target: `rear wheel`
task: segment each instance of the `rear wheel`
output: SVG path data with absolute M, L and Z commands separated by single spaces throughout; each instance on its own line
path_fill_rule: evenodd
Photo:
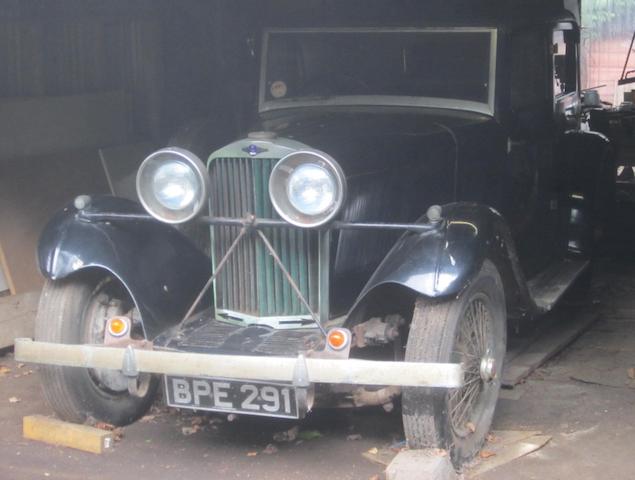
M 465 369 L 465 383 L 462 388 L 449 390 L 420 388 L 405 388 L 402 401 L 404 427 L 408 445 L 412 448 L 443 448 L 448 450 L 455 466 L 459 468 L 476 455 L 482 446 L 489 432 L 500 388 L 500 377 L 506 346 L 506 310 L 502 282 L 495 265 L 486 260 L 478 275 L 467 288 L 455 299 L 440 301 L 419 298 L 416 303 L 406 349 L 406 361 L 419 362 L 462 363 Z
M 108 277 L 97 282 L 91 282 L 81 278 L 46 282 L 41 295 L 36 322 L 35 339 L 41 341 L 68 344 L 99 344 L 104 342 L 104 331 L 108 318 L 117 315 L 129 314 L 134 309 L 134 305 L 124 288 L 114 279 Z M 90 416 L 96 420 L 116 425 L 125 425 L 133 422 L 146 412 L 152 404 L 158 384 L 157 378 L 148 379 L 145 392 L 141 397 L 128 394 L 127 380 L 120 372 L 53 366 L 41 366 L 40 373 L 45 399 L 61 419 L 74 422 L 85 422 Z

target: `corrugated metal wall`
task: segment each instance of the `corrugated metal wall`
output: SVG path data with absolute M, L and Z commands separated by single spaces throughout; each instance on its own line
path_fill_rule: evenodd
M 149 1 L 121 1 L 63 0 L 55 3 L 55 8 L 51 8 L 51 1 L 2 0 L 0 12 L 0 97 L 48 96 L 120 90 L 130 93 L 133 100 L 132 111 L 135 133 L 142 136 L 155 135 L 159 132 L 160 108 L 162 86 L 161 23 Z
M 583 68 L 582 75 L 585 88 L 607 84 L 600 91 L 604 100 L 610 102 L 621 102 L 621 98 L 616 98 L 617 87 L 616 83 L 620 76 L 626 57 L 631 38 L 635 29 L 635 0 L 583 0 L 583 35 L 582 50 Z M 630 69 L 635 69 L 635 54 L 631 59 Z

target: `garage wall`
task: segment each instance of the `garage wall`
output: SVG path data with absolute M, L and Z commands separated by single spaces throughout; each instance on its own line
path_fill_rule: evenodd
M 130 93 L 132 100 L 131 116 L 135 135 L 159 135 L 160 104 L 162 88 L 161 25 L 155 9 L 145 6 L 149 2 L 129 2 L 139 6 L 126 15 L 116 10 L 94 9 L 95 2 L 54 2 L 60 7 L 53 10 L 44 8 L 45 2 L 22 1 L 9 2 L 9 7 L 0 9 L 0 80 L 0 97 L 54 96 L 120 90 Z M 114 1 L 113 8 L 121 3 Z M 99 2 L 106 5 L 112 2 Z
M 197 0 L 0 0 L 0 128 L 0 248 L 4 249 L 10 277 L 17 293 L 38 289 L 42 281 L 35 264 L 35 251 L 38 237 L 47 220 L 58 209 L 79 193 L 106 193 L 108 188 L 98 149 L 133 145 L 143 142 L 164 146 L 176 128 L 190 119 L 208 115 L 213 110 L 211 98 L 223 96 L 212 80 L 218 76 L 214 54 L 212 29 L 209 23 L 213 2 Z

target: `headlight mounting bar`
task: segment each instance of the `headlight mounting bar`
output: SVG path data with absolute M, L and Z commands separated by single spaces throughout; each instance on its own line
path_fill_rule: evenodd
M 399 230 L 423 233 L 438 230 L 440 219 L 426 223 L 399 223 L 355 222 L 334 221 L 324 227 L 315 229 L 348 230 Z M 261 219 L 249 215 L 245 218 L 215 217 L 206 216 L 200 217 L 194 221 L 212 226 L 230 226 L 258 228 L 268 228 L 272 227 L 287 228 L 292 228 L 296 229 L 301 228 L 293 225 L 283 220 L 271 219 Z M 147 214 L 115 213 L 95 213 L 82 211 L 79 218 L 95 221 L 124 220 L 132 220 L 159 221 Z
M 375 229 L 412 231 L 422 234 L 431 233 L 437 230 L 442 222 L 440 207 L 433 206 L 428 211 L 428 223 L 405 224 L 401 223 L 362 223 L 333 221 L 325 228 L 317 229 L 322 232 L 320 251 L 320 286 L 319 313 L 314 312 L 309 303 L 288 271 L 262 229 L 274 227 L 283 228 L 302 228 L 293 225 L 283 220 L 271 219 L 260 219 L 249 213 L 245 218 L 211 217 L 199 217 L 198 221 L 211 226 L 229 226 L 242 227 L 239 233 L 194 301 L 178 325 L 182 326 L 193 313 L 240 242 L 247 233 L 255 232 L 261 240 L 297 296 L 310 315 L 316 325 L 325 336 L 327 335 L 323 322 L 328 314 L 328 284 L 326 284 L 328 276 L 328 246 L 330 242 L 329 232 L 334 229 L 345 230 L 371 230 Z M 80 210 L 77 215 L 82 219 L 93 221 L 126 220 L 137 221 L 158 221 L 152 216 L 145 214 L 123 213 L 94 213 L 84 210 Z

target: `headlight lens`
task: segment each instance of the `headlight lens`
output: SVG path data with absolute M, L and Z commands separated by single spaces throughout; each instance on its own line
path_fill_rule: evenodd
M 189 151 L 178 148 L 167 148 L 158 151 L 149 156 L 142 164 L 137 175 L 137 193 L 144 208 L 154 217 L 164 222 L 175 224 L 187 222 L 199 214 L 206 204 L 209 193 L 209 178 L 204 165 L 198 157 Z
M 153 177 L 153 187 L 157 200 L 165 207 L 171 210 L 182 210 L 192 203 L 199 194 L 200 187 L 194 171 L 182 162 L 176 161 L 159 166 Z
M 333 204 L 335 200 L 336 190 L 336 184 L 334 179 L 328 171 L 320 166 L 315 164 L 306 164 L 296 168 L 289 178 L 287 188 L 287 193 L 290 201 L 293 207 L 303 214 L 312 216 L 322 214 L 328 210 Z
M 346 188 L 345 178 L 342 170 L 335 160 L 323 152 L 315 151 L 299 151 L 290 154 L 280 160 L 275 166 L 271 174 L 269 182 L 269 191 L 272 202 L 278 214 L 285 220 L 294 225 L 307 228 L 317 227 L 325 224 L 332 220 L 340 211 L 345 198 Z

